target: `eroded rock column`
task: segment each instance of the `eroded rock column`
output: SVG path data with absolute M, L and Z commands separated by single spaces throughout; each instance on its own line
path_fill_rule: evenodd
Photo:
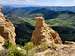
M 52 43 L 61 44 L 62 42 L 60 37 L 59 34 L 46 24 L 44 18 L 41 16 L 37 17 L 35 17 L 36 21 L 36 24 L 35 29 L 32 34 L 32 41 L 34 45 L 38 45 L 44 42 L 47 42 L 48 44 Z

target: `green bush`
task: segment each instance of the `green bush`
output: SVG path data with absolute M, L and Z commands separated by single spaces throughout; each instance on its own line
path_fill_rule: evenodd
M 8 48 L 17 47 L 11 43 L 12 42 L 6 41 L 4 46 L 6 47 L 4 48 L 10 49 Z
M 26 56 L 26 54 L 22 53 L 22 51 L 15 48 L 14 49 L 10 48 L 8 51 L 8 54 L 6 55 L 11 56 Z
M 4 46 L 6 47 L 8 52 L 7 51 L 7 56 L 26 56 L 26 55 L 25 51 L 21 50 L 22 49 L 19 50 L 17 46 L 15 46 L 8 41 L 7 41 Z
M 29 50 L 33 48 L 34 46 L 32 42 L 29 42 L 25 44 L 24 48 L 25 50 Z

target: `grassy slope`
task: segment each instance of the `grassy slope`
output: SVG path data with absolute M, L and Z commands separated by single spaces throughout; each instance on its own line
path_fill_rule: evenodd
M 55 30 L 58 32 L 59 32 L 60 35 L 63 40 L 71 40 L 75 41 L 75 19 L 74 18 L 72 19 L 73 18 L 65 19 L 55 18 L 57 19 L 46 20 L 48 24 L 50 24 L 53 28 Z
M 64 40 L 71 40 L 75 41 L 75 14 L 71 13 L 60 13 L 56 18 L 52 19 L 46 19 L 46 23 L 50 25 L 50 27 L 51 25 L 53 29 L 57 31 L 60 35 L 63 41 Z M 8 18 L 15 24 L 17 36 L 16 39 L 17 37 L 17 43 L 23 44 L 26 42 L 30 41 L 32 33 L 32 32 L 34 29 L 35 24 L 35 20 L 32 16 L 31 18 L 29 17 L 30 18 L 24 17 L 16 17 L 18 16 L 14 17 L 15 16 L 9 18 L 8 16 Z M 21 42 L 22 43 L 20 43 L 20 42 Z

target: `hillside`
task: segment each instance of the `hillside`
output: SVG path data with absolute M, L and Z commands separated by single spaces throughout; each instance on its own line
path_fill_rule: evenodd
M 75 16 L 74 7 L 9 7 L 7 6 L 3 8 L 3 12 L 2 14 L 2 9 L 0 9 L 0 56 L 75 56 Z
M 23 8 L 16 7 L 18 8 L 14 7 L 9 7 L 7 6 L 3 8 L 3 11 L 6 16 L 6 18 L 10 20 L 15 24 L 17 36 L 16 35 L 17 39 L 15 40 L 18 40 L 17 43 L 24 44 L 24 42 L 28 42 L 30 40 L 33 29 L 34 31 L 35 21 L 34 16 L 40 14 L 38 15 L 43 15 L 45 18 L 47 23 L 53 27 L 53 29 L 60 33 L 60 35 L 62 38 L 62 40 L 70 40 L 75 41 L 75 22 L 74 24 L 75 20 L 75 10 L 74 12 L 75 7 L 21 7 Z M 22 43 L 20 43 L 21 40 Z
M 1 26 L 0 30 L 4 33 L 0 33 L 1 34 L 3 35 L 0 36 L 0 40 L 6 36 L 8 36 L 9 40 L 7 39 L 6 39 L 0 43 L 0 44 L 4 43 L 2 44 L 4 45 L 0 45 L 1 50 L 0 51 L 0 56 L 75 56 L 75 42 L 71 41 L 73 42 L 69 41 L 65 41 L 65 43 L 61 42 L 63 41 L 62 39 L 68 40 L 67 39 L 71 40 L 71 39 L 74 40 L 74 38 L 71 38 L 74 37 L 75 33 L 74 35 L 74 30 L 70 29 L 73 28 L 75 28 L 73 27 L 75 26 L 68 24 L 73 22 L 69 21 L 69 19 L 63 20 L 65 19 L 60 18 L 62 19 L 57 18 L 53 19 L 49 19 L 45 20 L 47 21 L 47 24 L 42 16 L 39 16 L 35 17 L 36 20 L 32 22 L 32 23 L 31 25 L 32 18 L 30 21 L 26 19 L 26 21 L 29 21 L 27 22 L 23 21 L 19 21 L 21 22 L 18 24 L 17 23 L 15 27 L 10 28 L 11 25 L 10 25 L 9 21 L 4 19 L 6 17 L 3 16 L 1 19 L 3 19 L 3 20 L 0 20 L 1 21 L 0 23 L 4 25 L 1 25 L 0 28 Z M 13 33 L 11 30 L 13 30 L 15 34 L 15 29 L 16 31 L 16 35 L 17 35 L 16 39 L 17 43 L 16 45 L 12 45 L 15 43 L 10 44 L 12 43 L 10 42 L 14 40 L 10 40 L 14 38 L 12 37 L 15 37 Z M 5 31 L 9 32 L 7 35 Z M 62 38 L 59 38 L 63 36 L 64 38 L 60 39 Z M 69 38 L 70 37 L 66 38 L 68 35 L 69 36 L 71 37 Z M 66 37 L 65 38 L 64 33 L 65 35 L 66 33 Z M 30 35 L 31 39 L 27 37 L 29 37 Z M 13 35 L 9 35 L 12 33 Z M 36 22 L 36 24 L 34 23 L 33 22 Z M 33 24 L 34 24 L 36 25 L 33 26 Z M 6 31 L 1 30 L 3 29 Z M 58 31 L 53 30 L 55 29 Z M 4 14 L 0 13 L 2 14 L 1 16 Z M 2 21 L 4 20 L 5 20 L 6 21 Z M 17 45 L 20 44 L 22 45 Z M 35 31 L 34 29 L 35 27 Z M 3 24 L 4 23 L 6 24 Z M 16 27 L 16 30 L 15 28 Z M 71 33 L 71 36 L 70 35 Z M 28 40 L 29 39 L 31 40 Z M 6 41 L 8 42 L 5 42 Z

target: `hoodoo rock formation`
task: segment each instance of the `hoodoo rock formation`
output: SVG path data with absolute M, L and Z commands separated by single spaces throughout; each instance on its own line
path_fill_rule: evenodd
M 46 24 L 44 18 L 41 16 L 39 17 L 34 18 L 36 19 L 36 24 L 35 29 L 32 34 L 32 40 L 34 44 L 34 45 L 38 45 L 42 43 L 43 42 L 47 42 L 49 45 L 51 43 L 62 44 L 61 38 L 60 38 L 59 34 Z
M 9 20 L 5 19 L 5 18 L 0 8 L 0 37 L 1 35 L 0 39 L 1 43 L 5 43 L 3 42 L 8 41 L 14 45 L 16 44 L 15 41 L 15 35 L 16 37 L 15 31 L 15 27 L 14 26 Z

